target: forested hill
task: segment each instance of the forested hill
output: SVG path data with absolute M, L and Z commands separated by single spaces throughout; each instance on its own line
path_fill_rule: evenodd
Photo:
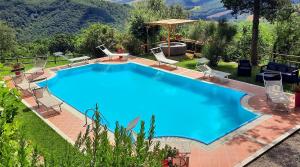
M 58 33 L 71 33 L 78 32 L 82 28 L 93 22 L 101 22 L 111 24 L 120 27 L 124 25 L 130 9 L 129 5 L 113 3 L 112 2 L 92 0 L 0 0 L 0 19 L 7 22 L 16 29 L 19 40 L 31 40 L 49 36 Z
M 190 13 L 192 19 L 200 19 L 198 18 L 205 19 L 213 19 L 217 20 L 222 19 L 231 19 L 236 18 L 231 15 L 231 12 L 226 9 L 221 1 L 222 0 L 165 0 L 165 1 L 168 5 L 179 4 L 183 5 Z M 111 0 L 109 1 L 120 3 L 132 3 L 140 0 Z M 300 0 L 290 0 L 295 4 L 296 4 L 300 3 Z M 241 16 L 241 18 L 247 18 L 242 16 Z

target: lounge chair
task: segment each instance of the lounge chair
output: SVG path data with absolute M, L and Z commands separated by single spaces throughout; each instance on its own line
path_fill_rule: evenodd
M 224 82 L 228 81 L 228 77 L 232 74 L 224 72 L 211 69 L 208 65 L 200 63 L 197 63 L 196 68 L 196 69 L 204 74 L 204 78 L 206 76 L 212 77 L 215 77 L 219 79 L 223 82 Z
M 280 105 L 280 104 L 285 106 L 288 111 L 290 111 L 289 107 L 290 101 L 289 97 L 284 93 L 283 88 L 282 81 L 282 77 L 281 73 L 278 73 L 279 76 L 280 74 L 280 79 L 278 80 L 268 80 L 264 77 L 263 76 L 264 84 L 268 101 L 270 100 L 274 105 L 273 104 L 273 109 L 275 109 L 276 106 Z
M 31 90 L 37 87 L 37 86 L 32 83 L 34 81 L 32 80 L 29 81 L 26 77 L 25 73 L 20 73 L 22 74 L 14 76 L 13 75 L 12 80 L 16 88 L 21 91 L 25 90 L 31 92 L 33 91 Z
M 176 69 L 177 67 L 176 63 L 177 63 L 179 62 L 174 60 L 168 59 L 167 59 L 162 50 L 160 47 L 158 47 L 156 48 L 151 49 L 151 53 L 152 52 L 159 63 L 159 65 L 162 63 L 166 64 L 175 65 Z
M 43 75 L 44 71 L 45 67 L 46 67 L 47 61 L 47 57 L 43 58 L 41 58 L 37 57 L 35 60 L 34 67 L 27 71 L 26 72 L 26 73 L 33 74 L 38 74 L 40 71 Z
M 64 102 L 59 100 L 51 94 L 47 87 L 41 87 L 43 88 L 39 88 L 33 89 L 33 94 L 38 105 L 39 108 L 42 105 L 46 107 L 46 111 L 48 112 L 51 109 L 55 111 L 63 112 L 62 111 L 61 106 L 62 106 Z M 55 110 L 58 109 L 60 110 Z
M 97 46 L 96 48 L 101 50 L 104 54 L 108 56 L 111 61 L 113 57 L 116 56 L 117 57 L 118 56 L 125 57 L 127 60 L 129 56 L 129 53 L 113 53 L 108 50 L 104 45 L 99 45 L 101 46 Z
M 138 117 L 136 118 L 129 123 L 126 128 L 126 131 L 129 132 L 134 142 L 135 141 L 136 143 L 137 139 L 137 135 L 138 136 L 133 130 L 137 125 L 140 119 L 140 117 Z
M 88 64 L 88 60 L 91 58 L 88 56 L 83 56 L 79 57 L 71 58 L 70 57 L 65 55 L 60 52 L 57 52 L 56 55 L 62 57 L 70 62 L 68 65 L 68 66 L 72 66 L 74 63 L 79 62 L 86 61 L 84 62 Z

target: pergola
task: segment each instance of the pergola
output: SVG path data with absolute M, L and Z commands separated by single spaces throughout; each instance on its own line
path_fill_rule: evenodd
M 165 27 L 168 31 L 168 55 L 170 56 L 170 48 L 171 40 L 170 42 L 171 38 L 170 40 L 171 35 L 171 31 L 176 28 L 176 26 L 184 24 L 193 23 L 198 21 L 196 20 L 179 19 L 166 19 L 168 20 L 163 20 L 150 22 L 146 23 L 147 25 L 152 26 L 160 26 Z

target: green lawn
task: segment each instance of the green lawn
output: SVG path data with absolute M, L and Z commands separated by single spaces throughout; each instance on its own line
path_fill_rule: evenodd
M 25 106 L 24 105 L 23 110 L 19 111 L 16 117 L 15 121 L 19 124 L 24 135 L 26 139 L 30 141 L 32 145 L 37 147 L 41 154 L 47 158 L 48 160 L 52 158 L 56 159 L 60 159 L 60 157 L 65 155 L 66 151 L 65 150 L 69 148 L 70 149 L 74 149 L 73 147 L 50 127 L 45 123 L 29 109 Z
M 58 134 L 31 111 L 31 110 L 21 103 L 19 103 L 21 110 L 19 110 L 15 120 L 14 120 L 17 125 L 21 127 L 22 132 L 27 140 L 31 142 L 32 145 L 37 147 L 41 154 L 47 158 L 48 160 L 52 158 L 55 159 L 60 159 L 60 157 L 65 155 L 67 148 L 74 149 L 71 145 Z M 10 67 L 2 66 L 0 63 L 0 78 L 7 75 L 10 75 Z M 47 67 L 51 67 L 68 63 L 64 61 L 57 64 L 53 62 L 47 64 Z M 30 69 L 33 65 L 25 65 L 25 69 Z

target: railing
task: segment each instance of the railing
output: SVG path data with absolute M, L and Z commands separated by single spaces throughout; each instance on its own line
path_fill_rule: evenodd
M 68 61 L 65 59 L 54 56 L 39 56 L 33 57 L 17 56 L 13 56 L 15 57 L 5 58 L 0 58 L 0 61 L 5 64 L 21 63 L 24 64 L 32 64 L 38 59 L 43 58 L 47 58 L 48 60 L 48 62 L 54 62 L 56 64 L 58 62 Z
M 85 127 L 92 125 L 92 127 L 94 126 L 95 116 L 96 116 L 96 112 L 98 112 L 98 106 L 97 104 L 95 109 L 93 108 L 87 109 L 85 112 L 85 124 L 82 126 Z M 106 122 L 101 123 L 104 125 L 105 123 L 108 127 L 109 126 L 109 122 L 99 111 L 100 121 L 104 120 Z M 88 122 L 88 114 L 89 112 L 93 112 L 93 114 L 91 118 L 92 122 L 90 125 Z
M 65 62 L 69 60 L 67 60 L 61 56 L 58 56 L 50 55 L 48 56 L 21 56 L 5 57 L 1 57 L 0 55 L 0 62 L 6 64 L 20 63 L 25 64 L 32 64 L 38 59 L 45 58 L 49 59 L 46 61 L 50 62 L 54 62 L 56 65 L 59 62 Z M 73 57 L 78 57 L 83 56 L 83 54 L 72 54 Z
M 300 56 L 294 55 L 285 54 L 277 53 L 272 53 L 271 56 L 270 60 L 274 61 L 275 62 L 282 63 L 286 64 L 290 66 L 297 67 L 299 68 L 300 66 Z

